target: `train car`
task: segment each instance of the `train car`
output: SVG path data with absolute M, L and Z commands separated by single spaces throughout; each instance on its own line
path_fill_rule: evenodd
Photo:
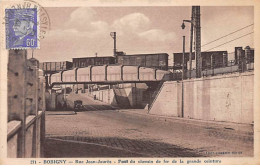
M 228 56 L 227 51 L 214 51 L 210 52 L 202 52 L 202 70 L 214 68 L 226 67 L 228 64 Z
M 173 53 L 173 70 L 181 70 L 182 68 L 182 63 L 183 53 Z M 184 58 L 184 69 L 187 69 L 187 63 L 189 60 L 189 53 L 185 53 Z M 192 53 L 192 60 L 195 60 L 195 53 Z
M 155 69 L 168 70 L 168 56 L 170 56 L 166 53 L 158 53 L 156 54 L 144 54 L 126 55 L 117 55 L 117 64 L 131 66 L 139 66 L 153 68 Z
M 227 51 L 211 51 L 209 52 L 201 52 L 202 62 L 202 70 L 214 68 L 224 67 L 228 65 L 228 56 Z M 173 53 L 173 69 L 175 70 L 182 69 L 182 63 L 183 53 Z M 189 53 L 185 53 L 184 58 L 184 69 L 187 70 L 188 66 L 189 57 Z M 193 53 L 192 56 L 192 60 L 195 60 L 195 53 Z
M 251 47 L 247 46 L 244 49 L 244 51 L 242 47 L 235 47 L 235 53 L 234 51 L 235 55 L 235 65 L 240 64 L 241 64 L 242 61 L 245 61 L 245 63 L 254 63 L 254 48 L 249 48 Z M 240 51 L 240 55 L 239 53 Z
M 42 70 L 46 72 L 44 73 L 52 73 L 61 71 L 66 70 L 72 69 L 73 64 L 72 63 L 72 62 L 67 61 L 64 61 L 60 62 L 43 62 L 39 64 L 39 69 L 43 69 Z
M 80 68 L 89 66 L 93 65 L 91 66 L 106 65 L 115 64 L 115 57 L 109 56 L 105 57 L 88 57 L 78 58 L 74 58 L 72 59 L 74 69 L 75 68 Z

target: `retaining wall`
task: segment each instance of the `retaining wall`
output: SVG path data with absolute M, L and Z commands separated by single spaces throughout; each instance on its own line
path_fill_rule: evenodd
M 183 83 L 184 96 L 183 103 L 184 109 L 182 114 L 182 83 L 174 81 L 172 82 L 165 82 L 160 91 L 154 103 L 149 112 L 148 113 L 168 116 L 172 116 L 205 120 L 209 120 L 224 121 L 240 123 L 251 123 L 255 120 L 253 118 L 253 114 L 254 78 L 254 72 L 246 72 L 244 73 L 240 73 L 232 74 L 196 79 L 185 80 Z
M 102 90 L 96 91 L 91 92 L 92 95 L 96 95 L 96 98 L 99 100 L 115 106 L 118 106 L 124 108 L 144 108 L 145 106 L 143 100 L 143 94 L 144 92 L 147 88 L 146 84 L 145 84 L 139 83 L 141 84 L 120 84 L 119 88 L 109 89 Z
M 110 104 L 114 106 L 117 106 L 117 104 L 115 96 L 113 89 L 105 89 L 107 90 L 102 90 L 90 92 L 90 94 L 94 96 L 95 95 L 96 95 L 96 99 L 97 99 L 103 102 Z

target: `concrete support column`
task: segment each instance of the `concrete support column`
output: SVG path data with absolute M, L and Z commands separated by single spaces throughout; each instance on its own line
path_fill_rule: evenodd
M 21 121 L 21 130 L 18 135 L 18 146 L 17 157 L 21 157 L 20 158 L 25 156 L 25 147 L 26 117 L 26 87 L 27 83 L 26 81 L 26 77 L 27 69 L 26 71 L 27 63 L 26 65 L 27 55 L 27 51 L 25 50 L 9 50 L 8 76 L 8 121 L 14 120 L 18 120 Z
M 39 66 L 39 61 L 33 58 L 32 58 L 27 61 L 28 71 L 30 72 L 27 72 L 27 87 L 26 100 L 28 104 L 26 113 L 28 113 L 28 115 L 35 115 L 36 117 L 35 123 L 33 124 L 32 143 L 32 157 L 36 157 L 37 154 L 39 149 L 37 149 L 37 144 L 39 144 L 39 126 L 40 128 L 38 117 L 38 102 L 39 92 L 38 94 L 39 88 L 39 70 L 38 72 Z M 30 151 L 27 152 L 30 153 Z

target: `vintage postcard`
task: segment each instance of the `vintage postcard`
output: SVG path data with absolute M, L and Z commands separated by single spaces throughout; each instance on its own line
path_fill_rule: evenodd
M 183 165 L 260 164 L 259 138 L 259 64 L 260 4 L 258 0 L 216 1 L 143 0 L 145 1 L 107 0 L 92 1 L 88 0 L 69 0 L 65 1 L 55 0 L 4 0 L 0 2 L 1 74 L 1 115 L 0 164 L 54 165 Z

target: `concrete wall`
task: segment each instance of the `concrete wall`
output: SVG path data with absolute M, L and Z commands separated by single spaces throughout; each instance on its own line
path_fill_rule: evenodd
M 181 83 L 175 82 L 165 82 L 162 87 L 157 96 L 156 100 L 152 106 L 149 112 L 149 113 L 153 114 L 164 115 L 168 116 L 181 117 Z
M 131 107 L 136 108 L 144 108 L 145 106 L 143 104 L 143 96 L 144 92 L 147 88 L 147 86 L 145 86 L 138 84 L 132 84 L 131 86 L 123 88 L 125 91 Z
M 253 111 L 254 80 L 254 76 L 253 72 L 247 72 L 242 74 L 239 73 L 219 76 L 209 77 L 197 79 L 185 80 L 183 85 L 184 87 L 184 118 L 191 118 L 205 120 L 209 120 L 224 121 L 240 123 L 252 123 L 254 119 L 253 118 Z M 182 87 L 181 83 L 175 82 L 165 82 L 158 96 L 149 113 L 154 114 L 169 116 L 181 116 L 181 110 L 182 100 L 181 95 Z
M 39 143 L 44 141 L 45 133 L 45 77 L 43 76 L 43 72 L 38 69 L 39 65 L 39 61 L 33 58 L 27 59 L 27 50 L 9 50 L 9 59 L 8 68 L 8 108 L 7 139 L 8 148 L 7 152 L 9 157 L 17 157 L 21 158 L 30 157 L 38 157 L 43 156 L 43 146 Z
M 24 138 L 21 136 L 22 126 L 20 121 L 12 121 L 8 122 L 7 127 L 8 131 L 7 140 L 8 151 L 7 152 L 7 157 L 12 158 L 22 157 L 27 158 L 37 157 L 38 158 L 43 156 L 42 153 L 43 153 L 42 148 L 42 143 L 44 140 L 43 136 L 45 136 L 45 133 L 43 128 L 45 123 L 43 118 L 45 114 L 42 111 L 40 115 L 39 113 L 38 116 L 30 115 L 26 117 L 25 136 Z M 24 155 L 21 155 L 21 150 L 22 140 L 26 141 L 24 142 L 25 148 Z
M 32 124 L 28 129 L 27 127 L 25 141 L 26 145 L 25 152 L 25 158 L 29 158 L 33 157 L 33 138 L 34 124 Z
M 144 84 L 140 83 L 141 84 L 121 84 L 120 83 L 119 88 L 101 90 L 97 91 L 91 92 L 92 95 L 96 95 L 96 98 L 101 101 L 115 106 L 119 106 L 123 108 L 144 108 L 145 106 L 143 103 L 143 94 L 144 92 L 147 88 L 146 84 Z
M 17 144 L 18 140 L 18 134 L 15 134 L 13 137 L 8 140 L 7 147 L 8 148 L 7 155 L 8 158 L 14 158 L 18 157 L 18 142 Z
M 105 89 L 107 90 L 102 90 L 91 92 L 92 97 L 93 96 L 96 95 L 96 98 L 101 101 L 112 105 L 117 105 L 115 98 L 115 95 L 113 89 Z

